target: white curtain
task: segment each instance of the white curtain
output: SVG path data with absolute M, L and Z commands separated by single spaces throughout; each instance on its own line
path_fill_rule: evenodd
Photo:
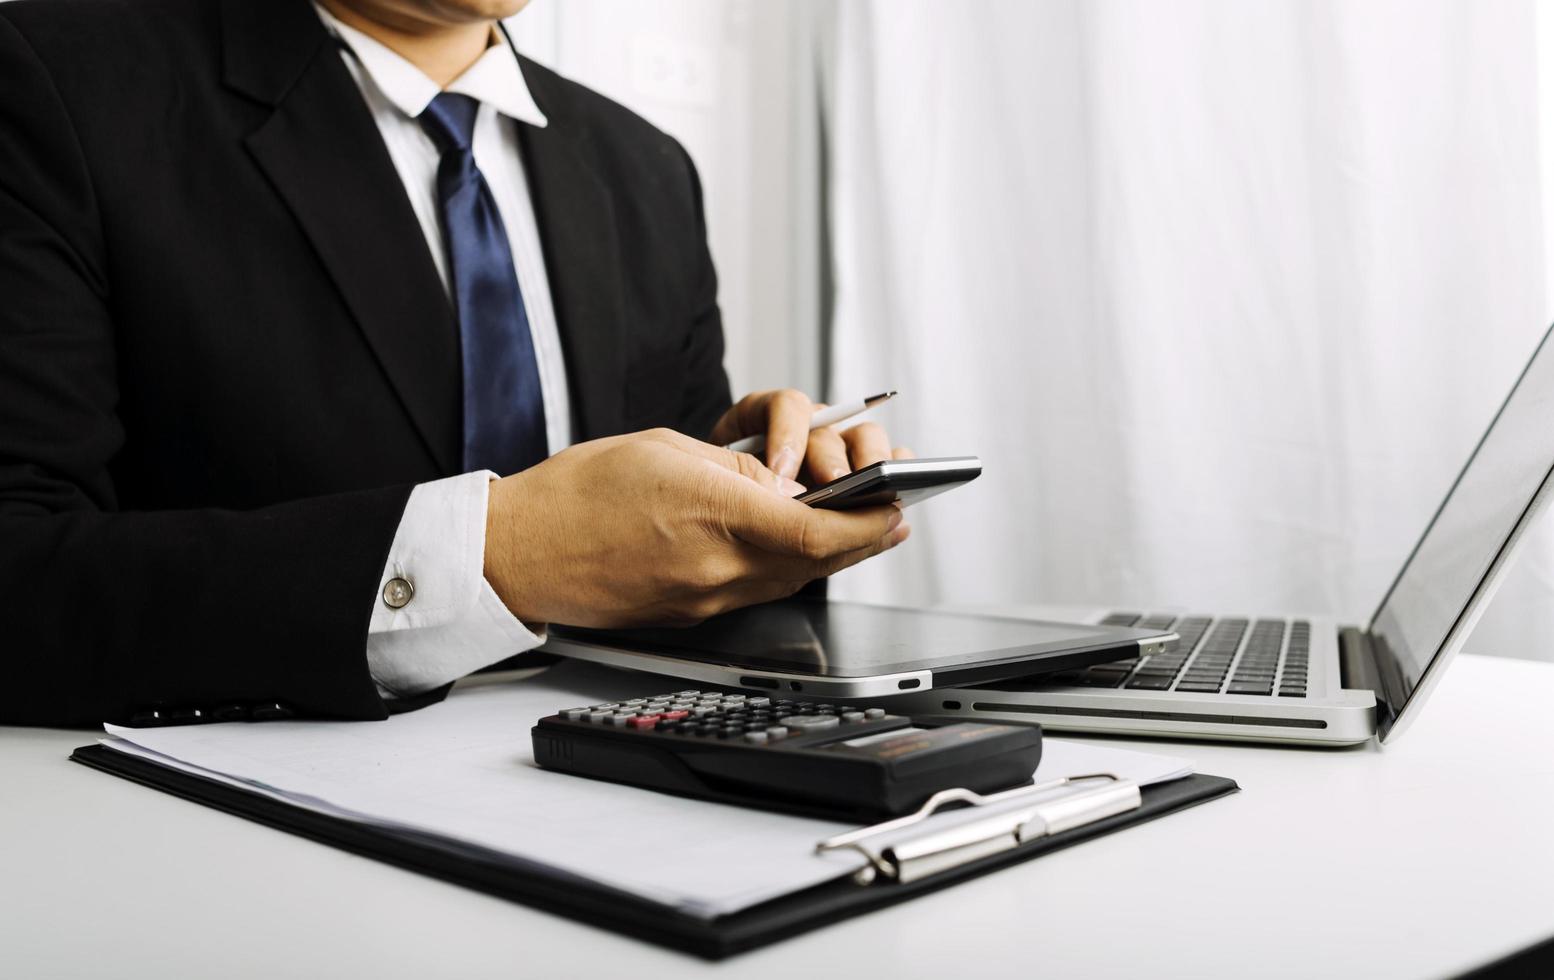
M 838 577 L 835 595 L 901 603 L 1046 603 L 1255 612 L 1300 610 L 1366 620 L 1547 324 L 1537 10 L 1532 2 L 1088 2 L 853 0 L 838 5 L 829 106 L 831 228 L 837 284 L 829 391 L 839 397 L 897 386 L 903 394 L 882 418 L 922 455 L 981 454 L 984 478 L 909 513 L 915 536 L 905 548 Z M 1554 633 L 1553 549 L 1545 526 L 1469 647 L 1484 652 L 1549 656 L 1526 638 Z
M 795 386 L 814 391 L 820 388 L 821 167 L 816 32 L 829 24 L 832 10 L 826 0 L 535 0 L 507 23 L 520 51 L 631 108 L 681 141 L 696 162 L 702 179 L 711 247 L 718 271 L 728 347 L 725 363 L 737 394 L 761 388 Z

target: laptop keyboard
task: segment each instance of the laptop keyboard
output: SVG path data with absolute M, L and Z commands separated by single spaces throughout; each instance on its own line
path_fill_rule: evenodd
M 1308 620 L 1221 618 L 1115 612 L 1103 618 L 1102 624 L 1157 630 L 1174 630 L 1181 637 L 1177 649 L 1166 653 L 1111 662 L 1054 674 L 1051 681 L 1067 685 L 1208 694 L 1214 693 L 1302 698 L 1307 696 L 1311 630 Z

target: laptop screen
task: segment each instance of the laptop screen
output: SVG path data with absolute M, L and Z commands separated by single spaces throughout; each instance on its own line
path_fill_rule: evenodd
M 1548 332 L 1446 497 L 1376 613 L 1369 630 L 1379 658 L 1391 659 L 1396 669 L 1383 679 L 1392 708 L 1400 714 L 1430 666 L 1443 652 L 1447 638 L 1459 621 L 1470 626 L 1488 600 L 1487 580 L 1498 557 L 1508 551 L 1554 465 L 1554 346 L 1549 339 Z

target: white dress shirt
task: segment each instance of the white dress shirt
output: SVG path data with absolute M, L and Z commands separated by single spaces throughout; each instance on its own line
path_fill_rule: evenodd
M 368 667 L 381 692 L 389 696 L 411 695 L 435 688 L 481 667 L 539 645 L 545 638 L 514 618 L 483 577 L 488 484 L 496 475 L 484 470 L 415 486 L 391 546 L 374 601 L 367 644 Z M 513 48 L 501 37 L 445 91 L 467 95 L 480 102 L 471 147 L 505 225 L 538 363 L 550 453 L 557 452 L 571 443 L 570 406 L 563 357 L 538 230 L 519 149 L 517 125 L 545 126 L 547 121 L 528 90 Z M 443 89 L 407 60 L 314 4 L 326 27 L 348 47 L 340 52 L 376 122 L 422 230 L 440 277 L 452 294 L 442 237 L 435 181 L 440 152 L 415 119 Z M 413 596 L 399 609 L 387 605 L 384 589 L 396 577 L 412 584 Z

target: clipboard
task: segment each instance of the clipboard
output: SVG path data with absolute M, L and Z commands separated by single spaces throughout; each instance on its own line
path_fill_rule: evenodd
M 1018 804 L 1014 810 L 1001 810 L 994 823 L 972 821 L 958 826 L 977 828 L 947 839 L 901 837 L 910 825 L 950 802 L 977 803 L 966 798 L 929 800 L 920 813 L 818 842 L 817 849 L 860 849 L 869 862 L 863 872 L 797 891 L 728 915 L 707 920 L 565 872 L 534 865 L 521 871 L 493 865 L 446 840 L 329 816 L 97 745 L 75 749 L 73 761 L 252 821 L 383 862 L 710 960 L 718 960 L 925 894 L 1034 857 L 1227 795 L 1239 790 L 1234 780 L 1201 774 L 1143 787 L 1102 774 L 1070 780 L 1095 780 L 1095 791 L 1065 798 L 1066 806 L 1041 799 L 1042 786 L 1026 787 L 982 798 L 1000 804 Z M 1029 793 L 1030 807 L 1011 794 Z M 1013 819 L 1029 809 L 1028 819 Z

